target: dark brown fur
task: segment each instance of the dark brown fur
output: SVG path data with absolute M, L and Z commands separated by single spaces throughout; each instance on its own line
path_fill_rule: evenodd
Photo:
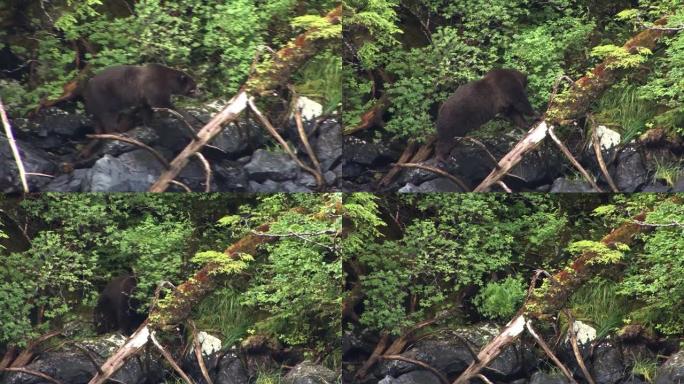
M 140 305 L 139 301 L 132 297 L 134 291 L 137 285 L 137 281 L 134 276 L 126 274 L 113 279 L 105 287 L 98 300 L 97 306 L 94 311 L 94 323 L 97 333 L 101 334 L 113 331 L 120 331 L 127 336 L 131 335 L 138 327 L 145 320 L 146 316 L 138 312 Z
M 125 65 L 110 67 L 97 74 L 87 82 L 83 91 L 83 95 L 86 111 L 94 117 L 96 125 L 95 129 L 96 133 L 105 133 L 122 132 L 130 128 L 126 122 L 131 112 L 142 112 L 145 119 L 150 119 L 152 114 L 152 108 L 167 108 L 174 109 L 171 99 L 172 94 L 193 96 L 196 91 L 196 84 L 193 78 L 187 73 L 157 64 L 148 64 L 143 66 Z
M 529 102 L 526 91 L 527 79 L 526 75 L 516 70 L 508 69 L 494 69 L 487 73 L 482 79 L 467 83 L 461 86 L 444 102 L 439 111 L 437 121 L 437 131 L 438 137 L 436 149 L 438 160 L 443 161 L 448 157 L 451 150 L 456 143 L 456 137 L 462 137 L 494 118 L 499 113 L 511 120 L 518 126 L 523 128 L 527 126 L 524 115 L 536 116 L 536 114 Z

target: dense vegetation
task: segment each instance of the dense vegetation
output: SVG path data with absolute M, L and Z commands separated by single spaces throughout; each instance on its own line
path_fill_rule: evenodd
M 459 194 L 387 195 L 356 194 L 344 197 L 349 219 L 346 228 L 347 236 L 343 249 L 349 300 L 358 300 L 355 306 L 358 322 L 350 321 L 348 325 L 398 335 L 410 326 L 448 310 L 453 311 L 450 321 L 458 325 L 489 319 L 507 321 L 517 312 L 525 296 L 530 277 L 539 268 L 554 272 L 562 270 L 582 251 L 590 248 L 599 254 L 601 262 L 608 264 L 607 273 L 598 273 L 573 295 L 568 305 L 577 318 L 594 326 L 602 336 L 627 324 L 641 324 L 662 335 L 680 337 L 684 334 L 682 307 L 684 300 L 684 258 L 679 250 L 684 249 L 684 213 L 680 195 L 667 196 L 654 194 L 622 195 Z M 597 241 L 624 222 L 641 212 L 648 212 L 645 220 L 648 229 L 630 246 L 605 247 Z
M 133 271 L 139 279 L 137 296 L 149 303 L 158 284 L 164 280 L 176 285 L 186 280 L 205 264 L 226 257 L 223 250 L 264 223 L 271 223 L 267 233 L 277 235 L 275 241 L 259 247 L 255 253 L 243 258 L 247 263 L 234 265 L 229 277 L 213 276 L 220 282 L 210 296 L 193 305 L 192 319 L 198 327 L 221 338 L 226 348 L 253 334 L 271 337 L 286 346 L 300 348 L 304 356 L 324 359 L 333 368 L 339 352 L 341 287 L 342 273 L 336 238 L 341 227 L 341 217 L 335 213 L 342 201 L 339 194 L 270 195 L 261 197 L 223 194 L 154 195 L 150 194 L 42 194 L 0 201 L 3 212 L 21 227 L 30 241 L 30 249 L 20 252 L 9 251 L 20 239 L 10 237 L 9 224 L 0 228 L 5 235 L 3 261 L 0 267 L 0 352 L 12 345 L 23 347 L 34 338 L 48 331 L 63 328 L 76 338 L 92 336 L 92 310 L 99 292 L 107 281 L 123 272 Z
M 322 20 L 321 16 L 335 7 L 336 1 L 324 0 L 298 2 L 293 0 L 263 1 L 246 0 L 216 1 L 178 0 L 167 1 L 153 0 L 137 1 L 67 0 L 46 2 L 42 1 L 2 0 L 0 6 L 0 44 L 5 62 L 0 77 L 0 96 L 16 115 L 36 107 L 42 97 L 53 99 L 62 94 L 62 87 L 87 67 L 91 73 L 112 65 L 155 62 L 186 70 L 198 80 L 206 99 L 230 98 L 246 79 L 258 51 L 263 62 L 269 59 L 269 50 L 277 50 L 299 33 Z M 330 108 L 335 108 L 340 101 L 340 55 L 336 46 L 329 46 L 295 75 L 291 82 L 299 93 L 312 97 Z
M 621 132 L 623 142 L 628 142 L 650 128 L 663 128 L 670 136 L 681 137 L 684 133 L 684 111 L 682 107 L 684 55 L 684 34 L 678 33 L 663 39 L 659 49 L 628 52 L 620 47 L 635 33 L 654 26 L 656 20 L 667 17 L 666 26 L 680 32 L 684 21 L 684 3 L 680 0 L 637 0 L 607 1 L 563 0 L 546 1 L 528 0 L 476 0 L 460 1 L 424 0 L 411 2 L 391 0 L 349 1 L 345 22 L 344 81 L 345 129 L 352 130 L 361 123 L 361 116 L 387 98 L 389 102 L 382 120 L 373 124 L 375 137 L 401 139 L 416 138 L 423 140 L 434 131 L 434 122 L 438 106 L 461 84 L 480 77 L 490 69 L 498 67 L 516 68 L 528 74 L 530 101 L 537 110 L 544 111 L 555 82 L 561 74 L 577 80 L 607 56 L 615 58 L 614 64 L 624 69 L 623 76 L 590 110 L 597 121 Z M 490 122 L 490 130 L 510 130 L 504 121 Z

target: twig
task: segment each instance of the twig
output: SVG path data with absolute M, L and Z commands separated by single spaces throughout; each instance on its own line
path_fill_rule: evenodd
M 193 140 L 197 140 L 197 133 L 187 120 L 185 116 L 177 111 L 170 108 L 151 108 L 156 111 L 166 112 L 178 118 L 185 123 L 185 125 Z M 194 116 L 190 114 L 188 114 L 196 120 L 205 125 L 205 123 Z
M 677 222 L 665 223 L 647 223 L 642 221 L 636 220 L 631 220 L 635 223 L 641 226 L 658 227 L 663 227 L 680 226 L 684 226 L 684 223 Z
M 479 362 L 479 359 L 476 352 L 472 349 L 470 345 L 470 341 L 466 338 L 460 335 L 453 333 L 450 335 L 456 338 L 460 341 L 461 341 L 462 345 L 465 346 L 468 351 L 475 362 Z
M 415 153 L 418 148 L 418 144 L 413 139 L 409 139 L 408 144 L 405 148 L 400 157 L 397 161 L 397 164 L 403 164 L 409 162 L 411 158 Z M 400 168 L 395 166 L 379 181 L 378 185 L 381 186 L 387 185 L 393 180 L 395 175 L 400 171 Z
M 461 138 L 463 140 L 468 140 L 481 147 L 487 154 L 492 161 L 495 167 L 498 167 L 498 163 L 496 159 L 487 148 L 483 143 L 472 137 L 466 136 Z
M 28 172 L 24 173 L 28 176 L 35 176 L 51 178 L 55 178 L 57 176 L 42 173 L 30 172 Z
M 620 192 L 616 185 L 609 173 L 604 159 L 602 153 L 599 141 L 596 124 L 592 120 L 592 142 L 594 151 L 600 168 L 602 172 L 613 192 Z
M 494 384 L 482 374 L 478 374 L 474 376 L 478 378 L 479 378 L 487 384 Z
M 178 365 L 173 358 L 169 352 L 165 350 L 162 346 L 156 339 L 152 331 L 149 336 L 153 343 L 164 357 L 183 380 L 188 384 L 195 384 L 187 375 Z
M 439 371 L 435 368 L 424 362 L 410 358 L 400 355 L 386 355 L 379 358 L 385 360 L 394 360 L 401 361 L 413 364 L 421 367 L 431 372 L 438 377 L 443 384 L 449 384 L 449 382 L 445 375 Z
M 92 351 L 83 346 L 80 345 L 74 342 L 72 345 L 83 352 L 93 365 L 95 368 L 98 374 L 103 374 L 102 369 L 101 371 L 100 363 L 98 363 Z M 111 377 L 110 380 L 112 380 Z
M 210 377 L 207 369 L 201 352 L 201 348 L 198 340 L 197 339 L 197 331 L 194 322 L 191 320 L 187 322 L 190 324 L 192 330 L 192 334 L 194 350 L 195 355 L 197 359 L 200 370 L 205 380 L 209 384 L 214 384 Z
M 573 317 L 568 309 L 564 309 L 562 312 L 565 314 L 568 319 L 568 331 L 570 336 L 570 340 L 573 352 L 577 362 L 586 380 L 591 384 L 596 384 L 591 375 L 585 364 L 578 347 L 577 338 L 574 328 L 575 321 Z
M 124 142 L 144 149 L 150 152 L 166 169 L 170 169 L 170 164 L 160 153 L 149 146 L 135 139 L 121 135 L 113 134 L 90 134 L 85 136 L 88 138 L 95 139 L 101 139 L 114 140 Z
M 408 163 L 400 164 L 396 163 L 391 165 L 394 166 L 404 168 L 414 168 L 426 170 L 443 176 L 448 178 L 455 183 L 466 192 L 471 191 L 471 188 L 466 185 L 462 180 L 455 176 L 450 174 L 447 172 L 438 168 L 421 164 L 413 163 Z
M 192 192 L 192 190 L 185 184 L 179 181 L 175 180 L 171 180 L 170 183 L 171 184 L 177 185 L 179 186 L 187 192 Z
M 8 119 L 1 98 L 0 101 L 0 117 L 2 121 L 7 140 L 11 148 L 13 156 L 14 157 L 18 172 L 24 192 L 24 193 L 28 193 L 29 189 L 26 177 L 26 172 L 23 163 L 22 163 L 20 154 Z
M 194 155 L 198 158 L 203 165 L 205 170 L 206 175 L 205 186 L 205 192 L 210 192 L 211 190 L 211 183 L 212 173 L 211 168 L 209 163 L 206 159 L 200 152 L 196 152 Z
M 287 143 L 263 114 L 259 110 L 254 103 L 253 99 L 251 96 L 247 101 L 250 108 L 255 114 L 260 121 L 265 127 L 270 134 L 275 138 L 289 156 L 303 169 L 310 173 L 315 177 L 317 177 L 316 170 L 308 166 L 301 161 L 292 150 Z
M 599 188 L 597 184 L 584 168 L 574 157 L 569 150 L 558 138 L 555 134 L 553 127 L 549 127 L 548 134 L 561 150 L 566 157 L 591 185 L 597 192 L 603 192 L 603 190 Z
M 497 180 L 497 184 L 502 187 L 503 190 L 508 193 L 512 193 L 512 191 L 503 181 L 499 180 L 498 182 Z
M 300 138 L 308 155 L 312 162 L 316 171 L 315 176 L 317 185 L 320 188 L 324 187 L 325 183 L 322 173 L 320 163 L 317 158 L 315 153 L 312 148 L 308 140 L 308 138 L 303 126 L 301 112 L 300 108 L 295 107 L 294 115 L 296 124 Z M 295 101 L 298 96 L 294 93 L 294 89 L 291 89 L 294 95 Z
M 39 377 L 48 381 L 55 384 L 63 384 L 62 382 L 47 375 L 41 372 L 36 371 L 24 368 L 3 368 L 5 369 L 1 369 L 1 371 L 11 371 L 23 373 Z
M 569 380 L 572 384 L 577 384 L 572 375 L 568 369 L 553 353 L 545 342 L 540 338 L 531 325 L 531 320 L 527 320 L 525 324 L 528 331 L 541 347 L 544 351 L 549 357 Z
M 339 232 L 335 230 L 325 230 L 313 233 L 294 233 L 276 234 L 260 232 L 252 230 L 251 232 L 255 235 L 259 236 L 276 237 L 296 237 L 302 240 L 333 251 L 335 249 L 331 246 L 328 246 L 312 240 L 306 237 L 312 236 L 318 236 L 326 234 L 336 234 Z

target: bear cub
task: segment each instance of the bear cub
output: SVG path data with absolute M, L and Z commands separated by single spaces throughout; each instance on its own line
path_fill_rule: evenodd
M 524 73 L 513 69 L 494 69 L 489 72 L 481 79 L 467 83 L 459 87 L 440 107 L 437 120 L 437 135 L 436 154 L 439 161 L 445 161 L 457 141 L 456 137 L 462 137 L 494 118 L 498 113 L 503 115 L 521 128 L 527 128 L 527 123 L 524 116 L 537 116 L 529 102 L 526 91 L 527 77 Z
M 94 325 L 97 333 L 102 334 L 113 331 L 121 331 L 124 335 L 129 336 L 144 322 L 147 316 L 138 312 L 141 305 L 140 301 L 136 299 L 132 296 L 137 284 L 137 279 L 132 274 L 125 274 L 111 280 L 105 287 L 100 295 L 94 311 Z

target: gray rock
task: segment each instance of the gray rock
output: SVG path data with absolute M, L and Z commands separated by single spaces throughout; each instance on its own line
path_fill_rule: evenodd
M 671 190 L 670 186 L 666 185 L 658 184 L 649 184 L 642 188 L 640 192 L 651 193 L 666 193 L 670 191 Z
M 158 178 L 162 171 L 163 167 L 154 156 L 147 151 L 140 149 L 126 153 L 117 158 L 107 155 L 97 161 L 93 167 L 91 168 L 83 181 L 82 190 L 92 192 L 142 192 L 147 191 L 154 181 Z
M 333 371 L 321 365 L 317 365 L 309 361 L 305 361 L 293 367 L 284 377 L 282 382 L 285 384 L 332 384 L 336 382 L 339 375 Z
M 319 127 L 318 137 L 312 145 L 313 149 L 317 156 L 323 170 L 329 170 L 340 160 L 343 154 L 342 147 L 342 142 L 341 125 L 335 121 L 327 121 Z
M 472 352 L 463 344 L 463 339 L 468 340 L 472 349 L 477 351 L 498 334 L 498 327 L 487 324 L 453 330 L 454 335 L 446 333 L 436 337 L 420 340 L 411 348 L 400 355 L 424 362 L 448 376 L 459 374 L 473 361 Z M 520 351 L 525 349 L 508 346 L 489 366 L 500 376 L 509 377 L 520 373 L 524 365 L 523 360 L 527 358 Z M 391 360 L 378 363 L 377 376 L 382 377 L 387 375 L 397 377 L 420 368 L 410 363 L 396 360 Z
M 603 342 L 595 350 L 592 361 L 592 365 L 590 371 L 597 384 L 614 384 L 620 382 L 625 376 L 626 369 L 623 363 L 623 358 L 620 349 L 611 343 L 609 342 Z
M 681 174 L 678 180 L 674 185 L 671 190 L 671 192 L 684 192 L 684 173 L 682 176 Z
M 80 130 L 84 130 L 86 125 L 90 123 L 88 119 L 83 115 L 75 113 L 70 113 L 55 107 L 51 107 L 42 111 L 37 121 L 39 128 L 38 135 L 47 137 L 56 134 L 68 137 L 74 137 Z
M 155 143 L 159 138 L 157 131 L 153 128 L 145 126 L 138 126 L 122 134 L 127 137 L 138 141 L 148 145 Z M 103 140 L 103 144 L 100 151 L 105 154 L 108 154 L 112 156 L 117 156 L 127 152 L 129 152 L 139 148 L 139 147 L 122 141 L 114 140 Z
M 627 147 L 618 155 L 617 164 L 613 178 L 620 192 L 634 192 L 641 186 L 648 182 L 648 172 L 643 158 L 640 152 L 632 147 Z
M 684 350 L 682 350 L 670 356 L 662 366 L 657 369 L 655 384 L 684 384 Z
M 230 157 L 234 158 L 248 153 L 250 148 L 254 148 L 263 143 L 265 140 L 263 129 L 250 120 L 246 125 L 244 122 L 230 124 L 223 129 L 220 134 L 215 137 L 210 143 L 224 152 Z
M 377 144 L 356 138 L 357 137 L 349 136 L 344 139 L 343 149 L 346 162 L 352 162 L 364 165 L 372 165 L 380 156 L 380 149 Z
M 84 180 L 88 173 L 88 169 L 75 169 L 72 173 L 66 174 L 61 175 L 54 179 L 47 185 L 43 189 L 43 191 L 58 192 L 81 192 L 81 188 Z
M 544 372 L 538 371 L 533 374 L 528 384 L 569 384 L 569 381 L 564 376 L 554 375 L 549 374 Z
M 218 191 L 227 192 L 242 192 L 246 191 L 249 185 L 249 181 L 244 166 L 235 162 L 225 161 L 214 165 L 215 179 Z
M 553 193 L 583 193 L 596 192 L 593 188 L 587 181 L 583 180 L 571 180 L 564 178 L 557 178 L 552 184 L 550 192 Z
M 387 376 L 377 383 L 379 384 L 441 384 L 440 379 L 432 373 L 428 371 L 422 370 L 417 371 L 413 371 L 395 378 Z
M 76 384 L 86 384 L 97 372 L 90 358 L 81 351 L 62 350 L 60 351 L 43 353 L 39 358 L 26 366 L 27 369 L 43 373 L 63 383 Z M 138 359 L 128 359 L 124 365 L 111 378 L 128 384 L 142 384 L 160 379 L 162 375 L 162 367 L 153 360 L 145 361 L 145 356 Z M 6 384 L 42 384 L 47 382 L 43 379 L 36 376 L 23 373 L 9 373 L 1 383 Z M 93 356 L 102 356 L 103 351 L 110 353 L 117 349 L 111 347 L 111 341 L 107 339 L 84 341 L 85 347 L 93 352 Z M 97 360 L 100 365 L 104 362 L 104 358 Z
M 4 135 L 0 134 L 0 166 L 0 192 L 7 193 L 15 193 L 23 191 L 17 168 L 16 163 L 7 139 Z M 51 161 L 48 154 L 26 142 L 22 141 L 16 140 L 16 144 L 26 173 L 40 173 L 50 175 L 54 175 L 57 170 L 56 164 Z M 30 191 L 40 191 L 42 187 L 51 182 L 52 178 L 35 175 L 27 175 L 27 181 Z
M 429 180 L 418 186 L 415 186 L 404 189 L 407 185 L 408 186 L 412 184 L 408 184 L 400 189 L 399 188 L 399 192 L 423 193 L 440 192 L 469 192 L 464 190 L 455 183 L 445 177 L 439 177 L 441 178 Z
M 249 378 L 248 373 L 241 360 L 236 354 L 232 353 L 222 357 L 218 365 L 218 371 L 213 379 L 214 384 L 249 384 Z M 195 381 L 199 384 L 203 381 Z
M 244 167 L 250 179 L 258 182 L 262 182 L 266 180 L 278 181 L 291 180 L 297 177 L 298 171 L 298 166 L 286 153 L 274 153 L 262 149 L 258 149 L 253 153 L 251 161 Z

